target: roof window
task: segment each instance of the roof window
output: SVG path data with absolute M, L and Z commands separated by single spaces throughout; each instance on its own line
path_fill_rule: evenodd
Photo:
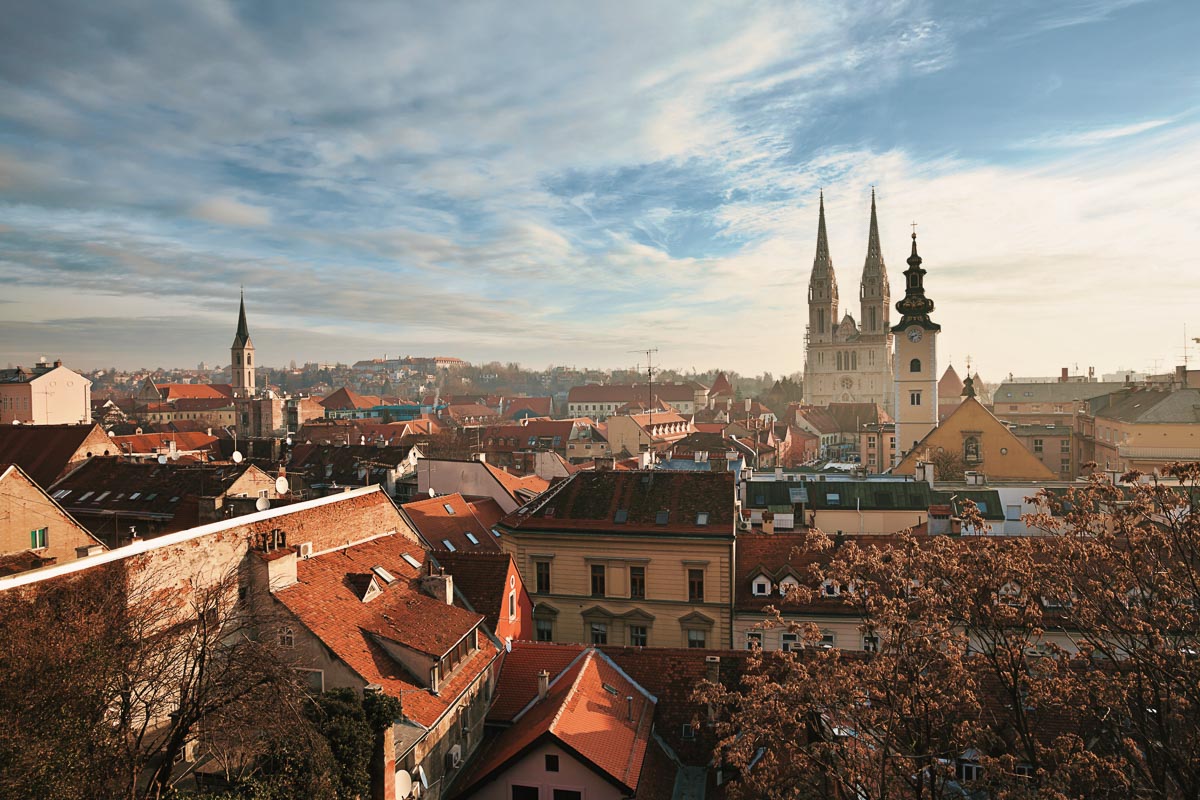
M 496 528 L 492 528 L 491 531 L 493 535 L 497 538 L 501 536 L 500 532 Z
M 617 689 L 611 685 L 607 683 L 602 683 L 602 686 L 605 691 L 613 695 L 618 695 L 619 693 Z
M 386 583 L 389 584 L 396 580 L 394 576 L 387 571 L 384 567 L 376 565 L 370 568 L 372 572 Z
M 99 503 L 112 493 L 109 491 L 105 491 L 95 497 L 92 502 Z
M 448 515 L 455 515 L 455 511 L 453 507 L 448 503 L 443 503 L 443 507 Z
M 698 512 L 696 520 L 696 526 L 707 526 L 709 519 L 709 512 Z
M 655 524 L 660 525 L 666 525 L 668 521 L 669 517 L 669 510 L 661 510 L 656 513 Z
M 150 493 L 144 497 L 144 501 L 148 502 L 152 501 L 157 498 L 158 494 L 156 493 Z
M 628 518 L 628 509 L 618 509 L 614 517 L 614 522 L 617 524 L 623 524 L 627 522 Z
M 129 500 L 136 500 L 141 496 L 141 492 L 134 492 L 129 496 Z
M 70 494 L 71 490 L 69 489 L 61 489 L 53 494 L 54 499 L 62 499 L 66 497 Z
M 465 536 L 471 544 L 475 545 L 479 545 L 480 542 L 474 534 L 470 532 L 465 532 Z
M 405 553 L 400 557 L 408 564 L 415 569 L 419 569 L 421 565 L 419 561 L 411 555 L 407 553 Z
M 84 494 L 77 498 L 77 501 L 83 502 L 95 492 L 89 491 L 84 493 Z
M 840 493 L 827 493 L 827 499 L 828 505 L 835 506 L 840 505 Z
M 443 538 L 442 543 L 448 551 L 452 552 L 456 552 L 457 549 L 452 542 L 448 539 Z

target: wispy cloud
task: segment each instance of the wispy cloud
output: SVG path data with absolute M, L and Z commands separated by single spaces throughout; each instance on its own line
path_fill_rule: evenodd
M 258 227 L 270 224 L 271 214 L 268 208 L 247 203 L 231 197 L 213 197 L 191 206 L 190 213 L 198 219 L 223 225 Z
M 1039 149 L 1066 149 L 1090 147 L 1105 144 L 1115 140 L 1138 135 L 1169 125 L 1176 120 L 1169 118 L 1163 118 L 1128 124 L 1082 130 L 1049 133 L 1028 139 L 1015 145 L 1016 148 Z

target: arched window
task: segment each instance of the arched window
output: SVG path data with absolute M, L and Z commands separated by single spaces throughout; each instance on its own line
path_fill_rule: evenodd
M 964 461 L 968 464 L 974 464 L 980 462 L 980 443 L 978 437 L 971 436 L 964 439 L 963 452 Z
M 851 370 L 857 370 L 857 351 L 852 351 L 850 355 L 851 357 Z
M 836 355 L 836 367 L 840 372 L 843 368 L 843 363 L 842 352 L 838 351 Z
M 910 372 L 917 373 L 921 371 L 921 363 L 920 359 L 913 358 L 910 362 Z
M 249 367 L 252 363 L 252 356 L 253 355 L 247 354 L 246 359 L 246 363 Z
M 280 645 L 284 647 L 294 647 L 295 642 L 293 629 L 290 627 L 285 627 L 280 633 Z

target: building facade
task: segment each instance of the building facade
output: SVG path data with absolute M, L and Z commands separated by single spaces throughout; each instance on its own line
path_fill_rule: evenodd
M 914 231 L 912 249 L 905 272 L 905 297 L 895 305 L 903 317 L 891 330 L 895 335 L 895 384 L 894 415 L 896 422 L 896 449 L 894 457 L 898 458 L 912 450 L 938 425 L 938 379 L 936 339 L 941 327 L 929 318 L 935 303 L 925 295 L 923 280 L 926 273 L 917 250 L 916 235 Z
M 91 380 L 63 366 L 61 360 L 51 364 L 41 361 L 31 369 L 20 367 L 0 370 L 0 424 L 50 425 L 55 424 L 87 424 L 91 422 Z
M 822 194 L 820 203 L 817 246 L 808 289 L 809 320 L 807 329 L 804 392 L 807 403 L 822 406 L 834 402 L 859 402 L 876 403 L 891 412 L 893 402 L 892 331 L 889 326 L 890 287 L 880 245 L 874 192 L 873 189 L 867 253 L 860 282 L 860 320 L 856 321 L 848 311 L 839 318 L 839 299 L 837 282 L 828 244 Z

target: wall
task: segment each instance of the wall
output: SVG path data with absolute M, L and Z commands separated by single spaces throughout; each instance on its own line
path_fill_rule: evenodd
M 928 514 L 926 510 L 866 510 L 859 512 L 853 509 L 827 510 L 807 511 L 807 519 L 814 519 L 815 527 L 832 535 L 840 531 L 849 534 L 883 534 L 899 532 L 921 524 L 927 520 Z
M 29 550 L 31 545 L 31 531 L 47 527 L 47 547 L 36 551 L 41 558 L 55 558 L 59 563 L 74 560 L 77 556 L 75 548 L 99 543 L 17 468 L 9 468 L 0 479 L 0 555 Z
M 705 641 L 708 648 L 729 647 L 731 550 L 732 542 L 728 539 L 661 535 L 640 537 L 629 534 L 623 536 L 513 533 L 506 532 L 500 541 L 505 551 L 513 555 L 534 603 L 535 618 L 540 606 L 548 605 L 559 611 L 554 620 L 554 642 L 590 642 L 590 620 L 586 623 L 581 613 L 599 607 L 614 616 L 608 623 L 608 644 L 630 645 L 628 624 L 647 625 L 648 647 L 687 647 L 687 638 L 679 619 L 697 611 L 714 621 Z M 687 569 L 705 569 L 705 603 L 689 603 Z M 646 599 L 629 599 L 629 566 L 645 567 Z M 551 565 L 551 593 L 538 595 L 534 562 L 547 559 Z M 590 568 L 593 563 L 606 566 L 605 597 L 592 597 L 590 589 Z M 635 611 L 650 615 L 652 621 L 621 617 Z
M 0 424 L 12 424 L 15 420 L 25 424 L 75 424 L 91 422 L 90 398 L 91 381 L 69 369 L 60 366 L 34 378 L 27 383 L 0 385 Z
M 477 462 L 445 460 L 421 459 L 416 468 L 418 495 L 427 497 L 428 489 L 432 486 L 439 495 L 458 492 L 465 496 L 492 497 L 506 514 L 517 508 L 517 502 L 505 491 L 483 465 Z
M 581 791 L 585 800 L 618 800 L 626 795 L 592 769 L 577 761 L 575 756 L 553 742 L 544 742 L 469 796 L 481 800 L 510 800 L 513 785 L 534 786 L 539 788 L 539 800 L 552 800 L 554 788 Z M 546 772 L 544 759 L 547 754 L 558 755 L 559 772 Z

